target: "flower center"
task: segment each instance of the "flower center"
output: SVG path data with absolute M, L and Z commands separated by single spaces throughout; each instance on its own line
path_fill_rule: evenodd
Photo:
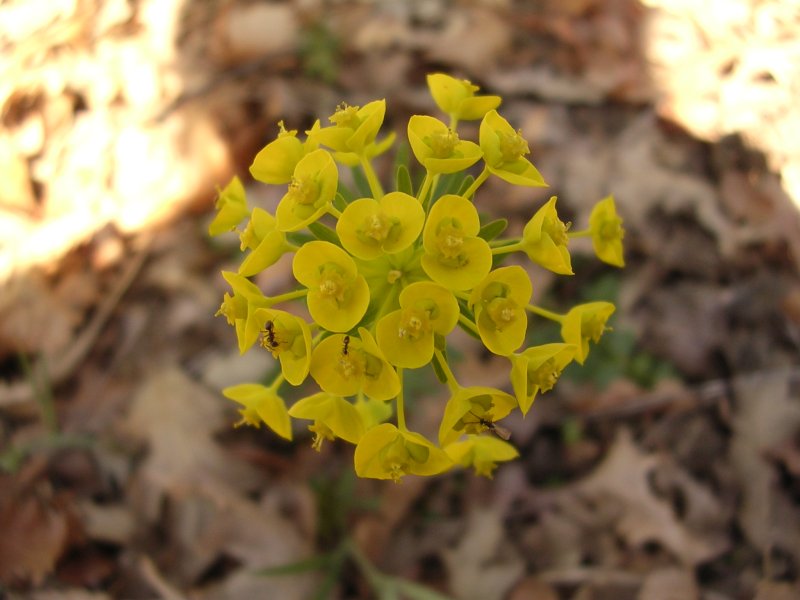
M 333 432 L 328 426 L 321 422 L 315 420 L 314 424 L 308 426 L 309 431 L 315 434 L 313 439 L 312 446 L 317 452 L 321 451 L 321 447 L 324 440 L 335 441 L 335 436 Z
M 621 219 L 617 217 L 606 220 L 603 222 L 599 229 L 599 236 L 605 240 L 615 240 L 622 239 L 624 235 L 624 231 L 621 225 Z
M 517 304 L 511 299 L 507 298 L 497 297 L 490 301 L 486 306 L 487 312 L 499 331 L 516 321 L 517 309 Z
M 293 177 L 288 188 L 288 196 L 295 203 L 303 205 L 313 205 L 317 199 L 319 194 L 319 188 L 315 181 L 309 176 L 299 178 Z
M 529 147 L 527 141 L 522 137 L 520 129 L 513 133 L 499 133 L 499 148 L 504 163 L 508 163 L 516 161 L 530 153 Z
M 360 106 L 350 106 L 343 102 L 338 106 L 336 111 L 329 119 L 332 123 L 339 127 L 344 127 L 357 130 L 361 123 L 358 113 Z
M 355 355 L 360 354 L 350 350 L 347 355 L 340 355 L 337 370 L 344 379 L 360 378 L 364 372 L 364 366 L 362 358 Z
M 426 141 L 432 152 L 433 157 L 442 159 L 451 157 L 460 140 L 456 132 L 449 129 L 443 132 L 437 132 L 428 137 Z
M 455 267 L 462 266 L 466 261 L 462 255 L 462 251 L 465 237 L 460 223 L 457 219 L 445 218 L 440 223 L 437 229 L 437 235 L 436 240 L 441 259 Z
M 407 308 L 402 310 L 398 332 L 398 337 L 413 341 L 417 340 L 427 335 L 430 330 L 429 312 L 415 308 Z
M 247 309 L 246 302 L 242 298 L 238 298 L 230 295 L 226 292 L 223 297 L 223 301 L 214 316 L 225 316 L 228 324 L 234 326 L 236 319 L 244 319 L 247 315 Z
M 328 263 L 321 268 L 319 291 L 323 297 L 335 300 L 340 303 L 345 301 L 348 289 L 348 285 L 339 267 L 333 263 Z
M 542 227 L 542 231 L 550 237 L 557 246 L 566 246 L 568 243 L 568 237 L 567 233 L 568 229 L 568 225 L 567 225 L 559 219 L 551 216 L 546 216 L 543 221 Z
M 559 377 L 561 372 L 557 367 L 554 360 L 550 358 L 534 370 L 528 370 L 528 381 L 529 387 L 537 386 L 540 392 L 546 392 L 553 388 Z
M 584 315 L 581 322 L 582 338 L 589 339 L 597 343 L 607 329 L 605 326 L 605 319 L 602 318 L 595 314 L 593 314 L 588 316 Z

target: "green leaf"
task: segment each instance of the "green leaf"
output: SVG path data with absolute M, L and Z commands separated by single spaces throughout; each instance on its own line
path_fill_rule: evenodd
M 331 554 L 319 554 L 303 560 L 273 567 L 268 567 L 261 569 L 255 571 L 255 574 L 261 576 L 276 576 L 291 575 L 326 569 L 328 569 L 333 563 Z
M 461 184 L 456 193 L 458 195 L 463 195 L 475 181 L 475 177 L 469 174 L 464 177 L 464 178 Z
M 308 224 L 308 230 L 319 240 L 329 242 L 341 247 L 341 242 L 338 237 L 337 233 L 331 228 L 318 221 Z
M 438 593 L 431 589 L 414 582 L 396 579 L 396 583 L 400 593 L 411 600 L 453 600 L 449 597 Z
M 314 236 L 304 232 L 292 232 L 286 234 L 286 239 L 292 244 L 297 246 L 301 246 L 308 242 L 313 241 L 316 239 Z
M 477 236 L 489 242 L 496 238 L 505 231 L 508 225 L 508 220 L 504 218 L 500 218 L 492 221 L 482 226 Z
M 408 168 L 402 164 L 397 167 L 396 174 L 396 190 L 414 196 L 412 180 Z
M 345 210 L 347 206 L 348 202 L 344 195 L 340 192 L 337 192 L 333 202 L 334 207 L 340 211 L 340 212 Z
M 430 361 L 437 378 L 441 383 L 446 384 L 448 380 L 444 370 L 440 364 L 438 359 L 434 356 L 434 360 Z M 446 360 L 446 350 L 444 350 L 443 354 Z
M 368 181 L 361 167 L 352 167 L 351 170 L 356 190 L 360 197 L 372 198 L 372 195 Z
M 355 193 L 351 190 L 340 180 L 337 187 L 337 196 L 341 195 L 345 202 L 348 203 L 352 202 L 355 198 Z

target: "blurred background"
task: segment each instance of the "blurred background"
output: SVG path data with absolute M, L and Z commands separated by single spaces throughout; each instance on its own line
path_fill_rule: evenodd
M 3 0 L 0 8 L 0 597 L 46 600 L 379 598 L 390 583 L 417 582 L 408 598 L 588 600 L 788 600 L 800 597 L 800 8 L 795 0 L 295 0 Z M 516 233 L 543 199 L 556 193 L 565 216 L 582 228 L 595 201 L 613 192 L 627 229 L 625 270 L 606 268 L 584 246 L 574 245 L 575 276 L 563 279 L 532 270 L 536 302 L 557 310 L 598 298 L 618 303 L 612 327 L 582 369 L 569 369 L 553 391 L 539 398 L 527 417 L 504 420 L 522 457 L 499 468 L 491 481 L 463 471 L 396 484 L 354 480 L 351 447 L 338 443 L 314 452 L 302 427 L 291 444 L 264 430 L 233 429 L 237 411 L 218 391 L 224 386 L 262 378 L 272 364 L 262 351 L 239 356 L 225 319 L 213 318 L 226 286 L 218 272 L 238 264 L 238 238 L 211 241 L 206 234 L 217 189 L 238 172 L 253 203 L 273 208 L 285 189 L 253 183 L 246 170 L 256 152 L 277 134 L 277 120 L 302 131 L 340 104 L 387 98 L 386 131 L 397 129 L 402 143 L 408 115 L 436 111 L 424 82 L 432 70 L 463 77 L 504 98 L 502 113 L 525 136 L 550 189 L 530 192 L 491 178 L 478 193 L 482 210 L 509 218 Z M 508 361 L 480 353 L 469 337 L 454 335 L 455 369 L 466 384 L 507 385 Z M 446 397 L 429 371 L 411 377 L 414 428 L 431 433 Z M 291 285 L 290 264 L 279 263 L 257 282 L 268 295 Z M 554 341 L 559 333 L 535 320 L 529 342 Z M 384 177 L 392 175 L 389 157 L 378 165 Z

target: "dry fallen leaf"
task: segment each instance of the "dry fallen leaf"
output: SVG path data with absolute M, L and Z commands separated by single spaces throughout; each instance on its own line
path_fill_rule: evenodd
M 458 545 L 453 549 L 445 551 L 443 558 L 448 567 L 450 584 L 453 594 L 461 600 L 499 600 L 505 597 L 509 589 L 520 577 L 524 571 L 523 559 L 511 552 L 509 545 L 504 544 L 505 534 L 503 527 L 503 517 L 494 509 L 474 509 L 469 516 L 464 527 L 464 534 Z
M 631 433 L 626 429 L 621 429 L 606 457 L 593 473 L 575 486 L 575 492 L 597 504 L 611 502 L 619 505 L 621 515 L 616 524 L 617 531 L 630 545 L 639 546 L 650 541 L 656 541 L 674 554 L 676 558 L 690 566 L 700 564 L 720 554 L 726 547 L 726 538 L 719 532 L 698 531 L 696 526 L 690 526 L 678 518 L 669 503 L 655 494 L 650 484 L 652 474 L 666 459 L 654 454 L 645 454 L 634 444 Z
M 664 568 L 653 571 L 647 575 L 638 596 L 638 600 L 697 600 L 699 596 L 699 590 L 693 574 L 689 571 L 677 568 Z

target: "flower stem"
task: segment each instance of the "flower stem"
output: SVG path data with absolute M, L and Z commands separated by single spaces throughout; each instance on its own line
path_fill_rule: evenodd
M 457 129 L 458 124 L 459 120 L 455 113 L 451 113 L 450 116 L 449 129 L 455 132 Z
M 341 218 L 342 214 L 339 210 L 332 205 L 329 205 L 326 211 L 338 219 Z
M 488 179 L 489 173 L 488 167 L 484 166 L 484 168 L 469 188 L 465 192 L 463 196 L 469 199 L 473 197 L 479 187 Z
M 279 372 L 273 383 L 267 388 L 272 392 L 276 393 L 279 388 L 285 380 L 282 372 Z
M 490 247 L 494 248 L 495 247 L 503 247 L 512 244 L 519 244 L 522 240 L 521 236 L 514 238 L 508 238 L 496 239 L 489 242 Z
M 426 170 L 426 174 L 424 178 L 421 186 L 418 192 L 417 197 L 418 201 L 425 207 L 425 200 L 430 188 L 432 178 Z
M 564 315 L 550 311 L 532 304 L 528 304 L 526 308 L 529 311 L 540 316 L 557 322 L 562 323 L 566 315 Z
M 397 397 L 397 419 L 398 429 L 401 431 L 408 431 L 406 425 L 404 407 L 403 378 L 403 369 L 398 366 L 397 372 L 400 382 L 400 390 Z
M 480 337 L 480 334 L 476 324 L 471 321 L 466 317 L 462 313 L 459 316 L 459 321 L 463 326 L 471 331 Z
M 276 296 L 268 298 L 269 304 L 266 306 L 270 307 L 276 304 L 304 297 L 307 295 L 309 290 L 306 288 L 302 288 L 304 289 L 297 290 Z
M 380 200 L 384 194 L 382 187 L 378 179 L 370 161 L 364 156 L 360 156 L 360 162 L 365 174 L 372 194 L 375 200 Z
M 448 387 L 454 395 L 460 388 L 460 387 L 445 358 L 440 350 L 437 349 L 434 351 L 436 359 L 445 375 Z
M 589 229 L 586 230 L 570 232 L 568 232 L 567 235 L 570 238 L 591 237 L 593 232 Z
M 496 247 L 492 248 L 492 256 L 501 255 L 510 253 L 518 251 L 523 249 L 522 242 L 517 242 L 508 245 Z

